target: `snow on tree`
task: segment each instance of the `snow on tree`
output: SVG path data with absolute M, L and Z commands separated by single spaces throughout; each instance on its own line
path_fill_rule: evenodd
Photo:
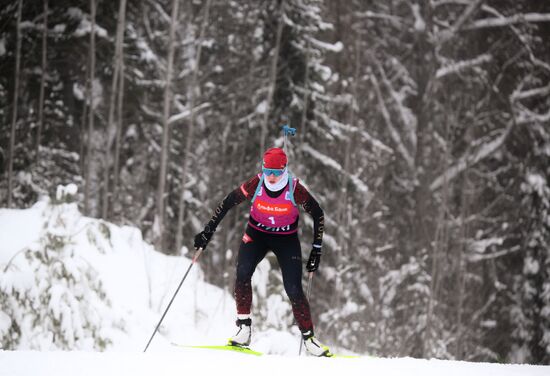
M 525 178 L 521 185 L 522 198 L 520 219 L 525 235 L 521 245 L 521 255 L 518 259 L 522 266 L 519 273 L 515 275 L 512 293 L 512 308 L 510 312 L 510 320 L 516 324 L 512 334 L 513 344 L 510 355 L 511 359 L 516 362 L 527 363 L 548 363 L 550 359 L 550 166 L 550 132 L 541 124 L 533 125 L 532 135 L 536 141 L 535 147 L 529 154 L 526 160 Z
M 74 201 L 77 186 L 73 185 L 58 188 L 56 196 L 50 201 L 42 202 L 45 223 L 38 241 L 14 255 L 6 265 L 1 265 L 3 271 L 0 277 L 0 338 L 4 349 L 65 350 L 104 350 L 110 343 L 110 338 L 114 330 L 124 328 L 120 317 L 116 317 L 110 310 L 111 304 L 97 272 L 90 264 L 80 249 L 76 248 L 72 238 L 84 228 L 76 221 L 78 210 Z M 101 242 L 105 235 L 98 231 L 105 231 L 107 227 L 102 229 L 88 229 L 89 240 Z

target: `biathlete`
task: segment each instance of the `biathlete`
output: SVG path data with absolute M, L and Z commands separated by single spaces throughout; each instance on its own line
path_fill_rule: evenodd
M 236 346 L 247 346 L 251 343 L 252 323 L 251 316 L 252 292 L 251 279 L 256 267 L 270 250 L 276 255 L 282 273 L 284 288 L 290 300 L 294 317 L 301 332 L 305 347 L 309 353 L 315 356 L 331 356 L 329 349 L 315 338 L 309 304 L 302 287 L 302 262 L 300 241 L 298 236 L 299 206 L 313 218 L 314 225 L 313 244 L 306 267 L 307 271 L 311 273 L 317 270 L 320 262 L 324 224 L 324 213 L 316 200 L 300 183 L 298 179 L 292 177 L 287 170 L 287 156 L 281 148 L 270 148 L 264 153 L 263 160 L 262 173 L 253 177 L 227 195 L 217 208 L 202 232 L 196 235 L 194 241 L 195 248 L 205 249 L 219 224 L 230 209 L 246 200 L 251 200 L 249 220 L 238 251 L 235 288 L 234 292 L 237 308 L 237 333 L 229 339 L 229 344 Z

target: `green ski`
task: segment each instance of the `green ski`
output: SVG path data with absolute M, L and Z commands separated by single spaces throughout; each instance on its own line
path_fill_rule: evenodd
M 348 355 L 336 354 L 332 354 L 329 356 L 326 357 L 335 358 L 361 358 L 361 356 L 353 355 Z
M 229 351 L 241 353 L 251 355 L 260 356 L 264 355 L 264 353 L 252 350 L 248 347 L 241 346 L 227 345 L 184 345 L 172 343 L 172 345 L 183 348 L 204 349 L 223 351 Z M 350 355 L 336 354 L 330 353 L 326 355 L 320 357 L 337 358 L 362 358 L 365 356 L 354 355 Z
M 213 345 L 215 346 L 205 345 L 198 346 L 192 345 L 188 345 L 172 344 L 179 347 L 187 348 L 204 349 L 216 350 L 227 351 L 231 351 L 251 355 L 261 356 L 263 353 L 255 351 L 247 347 L 236 346 L 228 345 Z

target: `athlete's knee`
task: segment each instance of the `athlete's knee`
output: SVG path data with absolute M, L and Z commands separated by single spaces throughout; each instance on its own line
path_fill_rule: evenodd
M 299 300 L 303 298 L 304 296 L 303 290 L 301 284 L 297 283 L 287 283 L 289 284 L 285 284 L 285 290 L 290 300 L 294 301 L 295 300 Z
M 236 278 L 237 282 L 242 283 L 248 282 L 252 279 L 253 270 L 249 267 L 245 265 L 238 265 L 237 267 L 236 274 Z

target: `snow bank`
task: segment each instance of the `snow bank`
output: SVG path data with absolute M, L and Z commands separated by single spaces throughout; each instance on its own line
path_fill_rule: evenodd
M 139 351 L 143 349 L 187 268 L 190 262 L 188 258 L 167 256 L 156 251 L 142 239 L 141 232 L 136 228 L 125 226 L 120 227 L 104 221 L 82 216 L 75 203 L 65 202 L 56 196 L 55 203 L 45 198 L 27 210 L 0 209 L 0 289 L 10 300 L 10 309 L 0 306 L 0 332 L 6 333 L 14 319 L 25 323 L 24 332 L 15 342 L 20 350 L 51 350 L 63 348 L 55 344 L 49 325 L 32 324 L 31 318 L 52 317 L 52 321 L 59 321 L 61 336 L 78 337 L 82 330 L 85 312 L 99 311 L 112 327 L 102 333 L 111 343 L 106 350 L 121 351 Z M 170 342 L 189 343 L 225 343 L 234 327 L 234 300 L 228 292 L 204 282 L 199 262 L 192 270 L 174 302 L 150 348 L 171 348 Z M 54 257 L 62 261 L 38 267 L 40 257 Z M 52 277 L 57 273 L 65 273 L 72 281 L 66 281 L 61 277 Z M 61 243 L 59 252 L 52 249 L 52 242 Z M 74 195 L 75 187 L 68 186 L 65 193 Z M 23 299 L 24 305 L 12 299 Z M 87 348 L 75 345 L 74 350 Z M 93 307 L 77 307 L 86 304 Z M 88 265 L 92 274 L 87 272 Z
M 5 264 L 18 252 L 22 250 L 27 246 L 38 239 L 40 235 L 40 231 L 43 224 L 43 213 L 47 205 L 45 201 L 40 201 L 32 207 L 24 210 L 10 209 L 0 209 L 0 265 Z

